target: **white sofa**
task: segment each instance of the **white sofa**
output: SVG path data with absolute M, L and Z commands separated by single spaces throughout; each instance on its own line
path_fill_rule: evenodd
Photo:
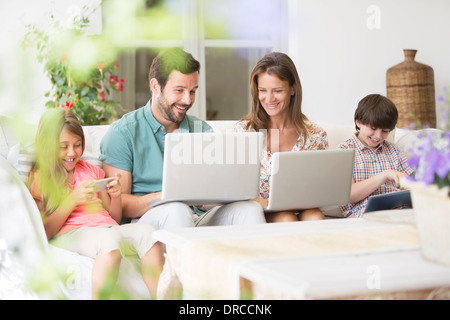
M 94 260 L 53 246 L 48 244 L 38 210 L 23 181 L 25 177 L 29 159 L 19 159 L 18 154 L 18 138 L 7 118 L 0 117 L 0 188 L 2 196 L 0 207 L 0 299 L 23 298 L 48 298 L 91 299 L 91 272 Z M 129 298 L 137 299 L 144 298 L 149 298 L 147 291 L 133 260 L 123 260 L 118 282 Z M 86 142 L 85 159 L 101 165 L 97 160 L 100 142 L 109 126 L 92 126 L 85 128 Z M 335 148 L 354 133 L 354 125 L 338 125 L 316 122 L 327 131 L 330 148 Z M 397 130 L 390 135 L 389 140 L 393 141 L 401 148 L 405 148 L 409 140 L 417 133 L 406 130 Z M 217 131 L 223 131 L 232 127 L 235 121 L 210 121 L 210 125 Z M 30 281 L 34 290 L 29 289 L 25 283 Z M 23 171 L 21 177 L 18 172 Z

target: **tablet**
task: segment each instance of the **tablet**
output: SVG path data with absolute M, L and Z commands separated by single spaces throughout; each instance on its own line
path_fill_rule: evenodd
M 408 190 L 399 191 L 371 196 L 370 196 L 364 213 L 375 211 L 397 209 L 412 208 L 412 204 L 411 200 L 410 191 Z

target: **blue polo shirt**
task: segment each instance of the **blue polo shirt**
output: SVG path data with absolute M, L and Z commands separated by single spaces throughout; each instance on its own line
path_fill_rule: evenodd
M 132 186 L 131 193 L 135 195 L 144 195 L 150 193 L 162 191 L 162 181 L 164 148 L 166 132 L 164 127 L 155 119 L 151 111 L 151 99 L 144 107 L 128 113 L 112 124 L 103 138 L 100 145 L 100 155 L 99 159 L 103 162 L 118 168 L 132 173 Z M 205 122 L 194 116 L 186 115 L 183 121 L 180 123 L 179 132 L 193 132 L 201 127 L 202 132 L 212 131 L 212 128 Z

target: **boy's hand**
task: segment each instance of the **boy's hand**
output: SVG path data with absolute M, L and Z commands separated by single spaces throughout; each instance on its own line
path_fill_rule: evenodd
M 394 183 L 395 187 L 400 188 L 400 178 L 404 176 L 405 176 L 405 174 L 401 172 L 393 170 L 387 170 L 383 172 L 385 175 L 385 181 L 390 181 Z

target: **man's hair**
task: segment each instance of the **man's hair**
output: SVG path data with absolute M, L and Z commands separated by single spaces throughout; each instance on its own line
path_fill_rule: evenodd
M 200 71 L 200 64 L 191 54 L 186 52 L 180 48 L 173 48 L 165 49 L 156 56 L 153 60 L 151 66 L 149 70 L 149 82 L 152 78 L 156 78 L 163 91 L 169 76 L 172 71 L 176 70 L 184 74 L 189 74 Z
M 393 130 L 397 123 L 398 117 L 398 113 L 397 109 L 395 105 L 392 101 L 385 97 L 381 95 L 377 94 L 370 94 L 363 98 L 358 104 L 354 117 L 356 129 L 358 132 L 359 128 L 356 124 L 356 121 L 358 121 L 362 124 L 376 128 L 386 129 Z

